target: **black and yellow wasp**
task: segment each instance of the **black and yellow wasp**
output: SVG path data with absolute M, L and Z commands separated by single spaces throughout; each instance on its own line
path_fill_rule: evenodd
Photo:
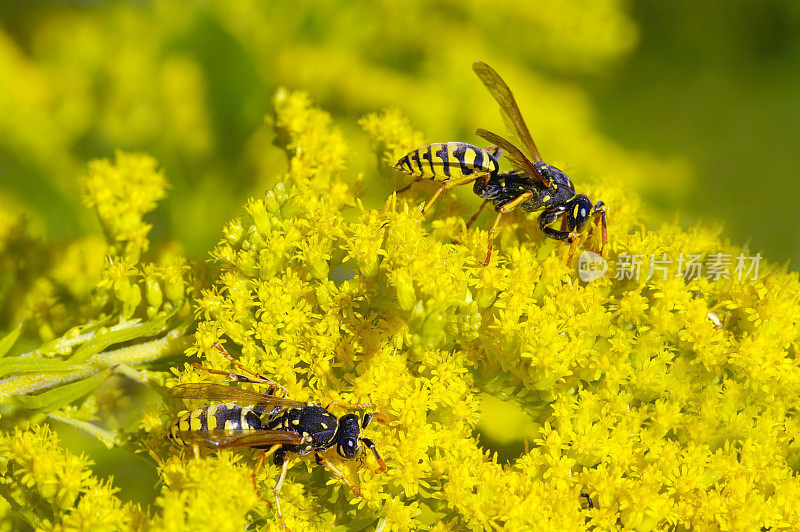
M 544 234 L 551 238 L 571 242 L 570 261 L 573 254 L 576 236 L 585 229 L 590 218 L 600 217 L 602 225 L 602 246 L 607 243 L 606 215 L 603 201 L 594 204 L 586 195 L 576 193 L 572 181 L 564 172 L 544 162 L 531 136 L 511 91 L 499 75 L 486 63 L 475 61 L 473 69 L 500 106 L 504 116 L 517 137 L 522 149 L 499 135 L 480 128 L 475 133 L 495 145 L 485 149 L 461 142 L 436 143 L 418 148 L 402 157 L 394 166 L 399 171 L 413 176 L 417 179 L 399 192 L 404 191 L 417 181 L 427 179 L 443 181 L 442 185 L 422 209 L 424 215 L 443 193 L 453 187 L 474 182 L 473 191 L 484 200 L 480 208 L 467 224 L 468 229 L 488 202 L 492 202 L 498 213 L 489 231 L 487 256 L 483 264 L 488 265 L 491 257 L 494 233 L 502 216 L 519 206 L 530 212 L 540 212 L 538 219 L 539 225 Z M 513 169 L 509 172 L 499 172 L 499 160 L 504 149 Z M 561 229 L 556 229 L 550 226 L 559 218 L 563 219 Z
M 181 446 L 203 446 L 220 449 L 245 448 L 262 449 L 252 473 L 253 486 L 261 498 L 271 505 L 261 494 L 256 481 L 257 475 L 267 457 L 272 456 L 274 464 L 282 468 L 273 492 L 279 519 L 283 520 L 280 507 L 279 496 L 291 459 L 289 453 L 296 455 L 314 454 L 317 463 L 325 466 L 359 497 L 361 492 L 323 453 L 334 447 L 341 458 L 352 459 L 360 455 L 362 444 L 371 451 L 379 465 L 376 474 L 385 471 L 386 465 L 370 439 L 361 437 L 361 430 L 367 427 L 374 417 L 381 418 L 379 413 L 365 413 L 362 419 L 354 413 L 337 417 L 328 410 L 333 406 L 351 409 L 373 409 L 376 405 L 369 403 L 356 404 L 332 403 L 325 407 L 312 403 L 292 400 L 275 394 L 279 390 L 285 394 L 285 389 L 264 376 L 247 369 L 230 356 L 218 342 L 215 347 L 235 365 L 253 377 L 194 365 L 212 374 L 226 375 L 230 382 L 254 383 L 269 386 L 265 393 L 260 393 L 216 383 L 191 383 L 176 385 L 169 390 L 170 396 L 180 399 L 202 399 L 221 403 L 206 405 L 198 409 L 180 412 L 168 431 L 168 439 Z

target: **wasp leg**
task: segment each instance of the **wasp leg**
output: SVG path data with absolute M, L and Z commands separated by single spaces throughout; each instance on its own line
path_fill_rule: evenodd
M 567 264 L 571 266 L 575 252 L 577 244 L 577 239 L 573 237 L 577 235 L 570 235 L 568 239 L 570 243 L 570 248 L 569 250 Z M 567 227 L 567 217 L 563 215 L 562 220 L 561 231 L 563 232 Z
M 273 381 L 267 377 L 248 368 L 232 357 L 222 346 L 218 341 L 212 346 L 222 353 L 232 364 L 246 373 L 250 373 L 253 377 L 231 373 L 227 373 L 217 370 L 213 370 L 200 366 L 207 371 L 219 374 L 228 375 L 230 382 L 242 382 L 267 385 L 273 389 L 280 389 L 283 397 L 287 395 L 287 390 L 281 385 Z
M 486 148 L 487 152 L 488 150 L 496 160 L 499 159 L 502 154 L 503 149 L 499 147 L 494 145 L 491 145 Z
M 324 466 L 328 469 L 340 480 L 346 485 L 350 488 L 355 495 L 360 497 L 361 493 L 355 485 L 345 476 L 343 472 L 339 469 L 329 460 L 318 453 L 316 453 L 316 462 Z
M 256 463 L 251 474 L 251 479 L 255 490 L 260 499 L 267 503 L 270 508 L 272 507 L 272 503 L 261 494 L 257 484 L 257 476 L 267 457 L 276 453 L 282 446 L 278 444 L 276 444 L 269 449 L 260 453 Z
M 406 186 L 402 188 L 395 191 L 396 194 L 400 194 L 405 192 L 411 188 L 414 184 L 422 180 L 422 178 L 417 178 L 412 181 Z
M 291 459 L 284 459 L 282 465 L 281 473 L 274 489 L 273 488 L 273 492 L 275 499 L 277 513 L 283 527 L 286 528 L 286 525 L 282 513 L 279 500 L 279 494 L 282 488 L 289 466 Z
M 568 256 L 567 265 L 571 265 L 573 260 L 577 244 L 577 238 L 572 238 L 571 236 L 570 241 L 570 247 Z
M 549 211 L 545 211 L 539 216 L 538 220 L 541 230 L 549 237 L 558 240 L 567 240 L 570 244 L 570 249 L 568 257 L 568 263 L 569 265 L 572 261 L 577 243 L 576 238 L 577 234 L 562 230 L 557 230 L 548 226 L 556 220 L 559 215 L 563 214 L 563 211 L 551 210 Z M 564 228 L 564 223 L 562 220 L 562 228 Z
M 515 199 L 505 204 L 498 209 L 498 213 L 493 224 L 490 229 L 488 235 L 488 246 L 487 255 L 483 265 L 486 266 L 489 264 L 492 252 L 494 234 L 501 218 L 505 214 L 511 211 L 515 208 L 529 199 L 533 196 L 533 191 L 528 190 Z
M 264 395 L 274 395 L 275 390 L 280 389 L 284 397 L 287 393 L 284 387 L 264 377 L 256 379 L 232 372 L 228 372 L 209 368 L 198 363 L 193 363 L 192 366 L 212 374 L 225 375 L 227 382 L 233 382 L 250 383 L 269 386 L 267 390 Z
M 223 375 L 227 377 L 228 382 L 238 382 L 262 384 L 269 384 L 272 382 L 265 382 L 266 379 L 260 379 L 255 380 L 251 377 L 239 374 L 229 371 L 215 370 L 217 369 L 210 368 L 199 363 L 193 363 L 192 366 L 212 374 Z M 277 388 L 277 385 L 273 386 Z
M 421 211 L 423 215 L 429 210 L 438 199 L 441 194 L 453 187 L 469 183 L 481 178 L 485 178 L 489 174 L 486 172 L 476 172 L 468 176 L 464 176 L 457 178 L 450 179 L 444 182 L 427 203 Z
M 566 231 L 554 229 L 548 226 L 555 221 L 562 212 L 554 210 L 546 210 L 539 216 L 538 220 L 541 230 L 549 237 L 558 240 L 569 240 L 571 243 L 571 234 Z
M 466 229 L 469 230 L 474 222 L 475 222 L 485 206 L 489 201 L 488 199 L 483 201 L 477 212 L 473 215 L 467 223 L 466 225 Z
M 600 217 L 601 221 L 602 231 L 602 243 L 600 253 L 601 257 L 603 254 L 604 248 L 608 241 L 607 232 L 605 205 L 602 201 L 598 201 L 594 207 L 592 215 L 596 217 Z
M 588 505 L 588 509 L 592 509 L 594 508 L 594 504 L 589 494 L 587 493 L 581 493 L 580 496 L 585 498 L 587 502 Z

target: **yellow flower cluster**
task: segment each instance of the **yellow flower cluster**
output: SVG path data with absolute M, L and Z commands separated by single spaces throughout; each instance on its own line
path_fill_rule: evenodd
M 282 501 L 290 528 L 305 529 L 334 523 L 349 526 L 375 519 L 392 531 L 434 525 L 436 529 L 603 529 L 618 526 L 644 531 L 674 527 L 789 528 L 800 526 L 800 515 L 791 502 L 800 490 L 796 472 L 800 447 L 794 443 L 800 371 L 793 355 L 800 332 L 800 285 L 796 274 L 768 264 L 742 278 L 686 278 L 677 263 L 664 267 L 661 257 L 746 253 L 742 249 L 720 240 L 716 230 L 667 225 L 653 231 L 639 228 L 636 201 L 627 204 L 621 189 L 598 185 L 597 197 L 609 198 L 609 267 L 624 271 L 626 256 L 642 256 L 642 276 L 581 282 L 567 259 L 567 248 L 537 234 L 535 220 L 520 214 L 502 223 L 497 261 L 485 268 L 478 263 L 485 249 L 486 231 L 465 231 L 460 216 L 423 221 L 416 207 L 391 196 L 383 208 L 348 214 L 352 191 L 338 179 L 348 148 L 304 94 L 278 92 L 275 123 L 284 126 L 291 171 L 263 198 L 249 201 L 246 215 L 231 222 L 214 254 L 222 270 L 216 283 L 197 300 L 197 352 L 208 366 L 229 372 L 232 368 L 211 346 L 219 340 L 246 365 L 286 385 L 291 397 L 320 403 L 373 401 L 390 419 L 388 426 L 374 425 L 368 429 L 390 468 L 379 476 L 369 467 L 344 469 L 363 492 L 359 499 L 334 480 L 330 488 L 296 464 L 289 472 Z M 524 454 L 498 459 L 492 440 L 527 438 L 480 408 L 482 394 L 491 395 L 523 411 L 538 427 Z M 363 119 L 383 162 L 414 146 L 420 138 L 396 112 Z M 261 490 L 268 490 L 278 472 L 273 466 L 260 480 Z M 193 368 L 180 376 L 181 383 L 209 378 Z M 595 230 L 581 244 L 590 249 L 600 244 Z M 334 504 L 337 492 L 353 502 L 349 508 Z M 595 507 L 590 510 L 582 494 L 590 495 Z
M 85 179 L 88 202 L 94 205 L 107 231 L 107 239 L 88 237 L 61 244 L 47 244 L 35 237 L 29 226 L 16 217 L 0 228 L 0 284 L 5 295 L 0 311 L 14 326 L 0 337 L 0 404 L 4 405 L 3 429 L 14 430 L 23 422 L 41 422 L 44 418 L 70 424 L 96 438 L 108 447 L 119 445 L 127 439 L 116 431 L 132 398 L 111 386 L 99 394 L 89 396 L 80 408 L 68 406 L 98 388 L 114 372 L 144 383 L 163 381 L 163 375 L 132 368 L 184 353 L 192 337 L 185 335 L 191 315 L 187 296 L 204 269 L 196 264 L 191 273 L 187 259 L 165 246 L 153 262 L 139 262 L 135 257 L 148 248 L 147 226 L 141 218 L 164 193 L 166 183 L 151 157 L 119 153 L 116 166 L 103 159 L 90 164 L 90 176 Z M 64 525 L 85 518 L 92 522 L 95 503 L 117 505 L 118 501 L 104 501 L 105 494 L 114 492 L 108 479 L 86 487 L 72 513 L 64 516 Z M 28 460 L 14 453 L 20 446 L 9 446 L 0 455 L 6 459 Z M 46 437 L 36 432 L 17 434 L 18 439 Z M 77 495 L 71 491 L 63 509 L 72 506 Z M 48 480 L 57 485 L 70 485 L 59 477 Z M 6 508 L 6 519 L 18 512 L 13 508 Z M 46 514 L 36 511 L 32 514 L 41 520 Z M 13 487 L 17 477 L 8 477 L 9 486 Z
M 236 466 L 241 457 L 228 452 L 218 454 L 212 458 L 180 460 L 176 455 L 168 459 L 161 467 L 162 490 L 155 503 L 163 510 L 151 524 L 153 529 L 166 531 L 203 530 L 236 531 L 244 529 L 249 524 L 248 512 L 260 502 L 258 495 L 251 489 L 245 491 L 242 487 L 251 485 L 249 470 Z
M 111 482 L 98 479 L 90 469 L 92 462 L 82 455 L 75 455 L 61 448 L 57 437 L 44 424 L 25 430 L 16 429 L 12 432 L 0 435 L 0 469 L 3 473 L 0 487 L 5 515 L 13 512 L 38 529 L 60 530 L 92 530 L 135 529 L 137 522 L 142 522 L 147 517 L 138 507 L 128 503 L 122 503 L 115 494 L 118 490 L 111 486 Z M 22 526 L 22 521 L 12 522 L 5 522 L 15 528 Z
M 119 436 L 95 424 L 98 396 L 70 408 L 114 371 L 149 384 L 167 379 L 153 364 L 186 351 L 207 367 L 227 373 L 234 368 L 213 346 L 219 340 L 238 361 L 286 386 L 290 398 L 322 404 L 372 402 L 387 420 L 365 428 L 389 468 L 379 475 L 372 455 L 336 463 L 361 492 L 359 497 L 312 460 L 293 460 L 280 499 L 289 529 L 576 530 L 799 529 L 800 402 L 800 284 L 797 273 L 764 261 L 743 276 L 686 276 L 685 257 L 709 264 L 754 253 L 725 241 L 717 229 L 666 224 L 654 230 L 634 191 L 679 195 L 692 177 L 685 166 L 623 151 L 591 128 L 591 109 L 583 94 L 527 69 L 533 63 L 555 70 L 596 73 L 632 49 L 637 33 L 618 0 L 477 3 L 447 2 L 276 3 L 211 1 L 191 7 L 158 0 L 146 5 L 117 4 L 95 11 L 64 8 L 25 29 L 29 50 L 0 30 L 0 68 L 13 82 L 0 84 L 0 144 L 53 191 L 72 192 L 77 153 L 114 146 L 147 146 L 179 176 L 171 229 L 185 237 L 199 218 L 213 219 L 215 202 L 240 204 L 242 174 L 257 167 L 247 186 L 271 180 L 224 228 L 210 267 L 188 260 L 171 247 L 150 247 L 148 214 L 168 190 L 165 175 L 151 156 L 118 152 L 114 161 L 93 161 L 81 183 L 85 203 L 94 208 L 107 238 L 92 236 L 52 245 L 21 214 L 35 207 L 0 189 L 9 206 L 0 212 L 0 499 L 0 527 L 45 529 L 280 530 L 274 510 L 258 497 L 250 478 L 256 451 L 198 452 L 170 447 L 162 436 L 178 405 L 148 405 L 131 440 L 154 456 L 160 481 L 151 509 L 122 503 L 110 479 L 96 478 L 86 457 L 66 451 L 41 420 L 65 421 L 117 446 Z M 518 212 L 502 219 L 493 262 L 484 268 L 486 215 L 469 231 L 464 224 L 477 200 L 466 187 L 454 191 L 423 219 L 418 210 L 436 185 L 422 182 L 401 195 L 383 194 L 407 184 L 389 167 L 402 153 L 431 141 L 470 140 L 477 124 L 499 130 L 495 106 L 466 67 L 473 58 L 487 59 L 509 80 L 523 110 L 537 109 L 536 139 L 548 154 L 570 154 L 567 170 L 583 192 L 608 204 L 608 276 L 582 282 L 565 246 L 543 237 L 534 218 Z M 273 100 L 277 150 L 268 150 L 267 127 L 253 135 L 266 85 L 277 80 L 311 90 L 337 118 L 315 107 L 307 93 L 278 89 Z M 186 364 L 172 371 L 170 384 L 223 379 Z M 255 478 L 261 495 L 269 495 L 280 470 L 269 462 Z M 348 122 L 341 115 L 360 115 L 400 102 L 405 112 L 386 111 Z M 599 249 L 599 231 L 591 231 L 578 243 L 581 249 Z M 128 404 L 117 390 L 106 394 L 113 407 Z M 538 35 L 508 52 L 531 27 Z M 479 21 L 481 31 L 464 32 L 465 20 Z M 289 168 L 275 179 L 275 169 L 286 155 Z M 368 137 L 373 154 L 359 153 Z M 210 49 L 230 50 L 221 61 Z
M 389 421 L 366 429 L 389 466 L 385 474 L 375 475 L 373 460 L 341 463 L 342 470 L 361 490 L 360 498 L 309 462 L 294 462 L 281 495 L 286 524 L 294 530 L 375 524 L 385 529 L 603 529 L 616 526 L 644 530 L 674 527 L 792 528 L 800 525 L 794 502 L 800 488 L 795 470 L 800 464 L 800 449 L 794 438 L 800 371 L 793 356 L 800 336 L 800 284 L 796 274 L 766 263 L 743 278 L 684 278 L 679 264 L 664 265 L 664 256 L 736 256 L 747 251 L 720 240 L 717 230 L 666 225 L 654 231 L 639 228 L 637 201 L 625 202 L 622 189 L 597 185 L 597 195 L 609 199 L 609 266 L 619 271 L 633 254 L 642 257 L 641 269 L 656 274 L 581 282 L 567 259 L 567 248 L 542 237 L 526 215 L 511 216 L 501 225 L 496 258 L 488 268 L 478 264 L 487 243 L 485 230 L 466 230 L 452 200 L 424 221 L 416 209 L 424 191 L 411 189 L 412 204 L 391 195 L 381 209 L 365 208 L 342 178 L 349 150 L 344 138 L 304 93 L 277 92 L 275 123 L 290 159 L 289 170 L 263 197 L 250 199 L 242 216 L 229 222 L 213 255 L 220 269 L 213 286 L 196 295 L 196 345 L 190 349 L 207 367 L 227 371 L 233 368 L 212 346 L 219 340 L 243 363 L 285 385 L 291 398 L 316 402 L 374 402 Z M 275 529 L 274 513 L 251 488 L 249 452 L 213 454 L 198 458 L 166 448 L 161 423 L 149 413 L 140 425 L 152 435 L 148 446 L 158 457 L 163 486 L 152 521 L 117 500 L 110 483 L 90 477 L 85 460 L 63 453 L 44 427 L 4 435 L 6 512 L 40 526 L 81 526 L 101 506 L 131 529 L 140 521 L 175 530 L 212 523 L 235 530 L 250 521 Z M 53 342 L 43 351 L 69 353 L 80 361 L 137 363 L 186 343 L 177 335 L 139 355 L 127 348 L 101 356 L 107 333 L 111 343 L 165 329 L 164 317 L 183 307 L 189 289 L 184 258 L 165 255 L 161 262 L 140 264 L 129 258 L 113 258 L 102 272 L 101 290 L 113 296 L 121 324 L 98 335 L 85 326 Z M 413 147 L 420 137 L 396 111 L 362 119 L 383 167 L 399 152 Z M 87 379 L 24 403 L 46 412 L 90 391 L 97 384 Z M 480 406 L 491 396 L 525 414 L 535 429 L 514 426 Z M 262 493 L 268 493 L 279 469 L 268 464 L 256 478 Z M 187 365 L 177 382 L 205 381 L 211 376 Z M 497 441 L 522 441 L 527 451 L 509 455 Z M 48 465 L 37 465 L 27 446 L 47 449 Z M 594 231 L 581 244 L 590 249 L 600 244 Z M 51 416 L 70 422 L 69 408 Z M 152 321 L 139 326 L 133 316 L 148 316 Z M 21 510 L 38 497 L 33 513 Z M 19 387 L 30 375 L 12 381 Z
M 82 179 L 85 200 L 88 206 L 95 209 L 108 238 L 112 243 L 109 251 L 110 255 L 119 255 L 136 260 L 146 251 L 149 241 L 147 237 L 151 226 L 143 222 L 142 217 L 156 207 L 157 201 L 165 197 L 166 180 L 162 172 L 158 171 L 156 162 L 152 157 L 117 152 L 115 164 L 105 159 L 90 162 L 88 175 Z

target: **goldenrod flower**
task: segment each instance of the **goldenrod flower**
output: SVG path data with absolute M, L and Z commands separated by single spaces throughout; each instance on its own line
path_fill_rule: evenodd
M 797 331 L 750 326 L 756 320 L 800 311 L 796 300 L 769 297 L 758 287 L 779 285 L 783 293 L 798 293 L 797 276 L 766 265 L 757 281 L 685 279 L 673 264 L 668 276 L 582 283 L 566 263 L 566 251 L 541 238 L 523 239 L 524 215 L 503 227 L 500 266 L 479 266 L 482 237 L 449 243 L 446 231 L 427 233 L 413 207 L 391 197 L 380 210 L 362 206 L 356 219 L 347 222 L 336 211 L 349 205 L 346 187 L 335 183 L 345 161 L 315 158 L 304 147 L 320 145 L 315 135 L 328 135 L 327 123 L 305 97 L 281 92 L 277 98 L 276 123 L 285 125 L 292 162 L 289 174 L 262 199 L 249 200 L 246 215 L 231 222 L 214 254 L 221 269 L 214 287 L 199 298 L 198 352 L 210 367 L 227 371 L 230 363 L 209 347 L 219 339 L 246 364 L 286 385 L 291 396 L 314 401 L 372 401 L 390 418 L 388 425 L 371 425 L 368 430 L 390 466 L 384 476 L 342 465 L 362 493 L 356 498 L 334 478 L 311 486 L 301 499 L 289 488 L 284 506 L 293 520 L 303 511 L 310 522 L 356 522 L 372 514 L 384 526 L 406 529 L 433 524 L 428 513 L 453 516 L 458 525 L 474 529 L 497 527 L 518 530 L 544 527 L 566 529 L 623 526 L 645 530 L 680 524 L 696 527 L 743 520 L 727 505 L 735 490 L 757 489 L 739 481 L 740 475 L 795 478 L 774 442 L 788 440 L 786 411 L 754 402 L 768 381 L 770 397 L 790 397 L 799 377 L 784 350 Z M 700 226 L 686 231 L 673 226 L 630 234 L 635 219 L 622 217 L 611 222 L 610 263 L 635 252 L 658 266 L 663 253 L 742 253 Z M 534 417 L 540 429 L 527 454 L 504 464 L 475 437 L 480 389 L 511 402 Z M 394 112 L 364 120 L 379 150 L 394 151 L 387 139 L 406 149 L 410 132 Z M 775 495 L 761 494 L 748 500 L 764 509 L 748 513 L 749 523 L 793 523 L 797 516 L 787 508 L 769 511 Z M 770 445 L 771 456 L 754 469 L 733 459 L 757 445 Z M 718 328 L 709 317 L 710 308 L 725 309 L 727 328 Z M 315 178 L 344 192 L 314 196 Z M 327 505 L 336 492 L 354 503 L 347 508 Z M 484 423 L 498 431 L 511 430 L 499 419 Z M 334 133 L 332 153 L 347 153 Z M 593 498 L 595 509 L 585 508 L 583 493 Z M 181 383 L 199 377 L 193 372 L 180 377 Z M 296 465 L 289 473 L 305 482 Z
M 518 212 L 503 218 L 496 237 L 495 262 L 483 268 L 487 235 L 481 220 L 468 231 L 465 224 L 477 202 L 467 187 L 455 190 L 424 218 L 418 210 L 436 185 L 424 182 L 399 195 L 390 192 L 408 184 L 388 167 L 404 152 L 434 140 L 432 132 L 466 135 L 495 114 L 484 93 L 479 101 L 464 84 L 466 65 L 530 26 L 551 28 L 523 51 L 553 69 L 598 72 L 632 48 L 637 32 L 617 0 L 539 5 L 503 1 L 494 9 L 450 1 L 438 16 L 426 2 L 376 4 L 411 53 L 400 60 L 418 73 L 404 77 L 348 51 L 369 33 L 342 31 L 318 36 L 349 44 L 346 48 L 292 41 L 291 26 L 327 26 L 336 4 L 278 19 L 257 3 L 210 2 L 190 17 L 168 2 L 154 2 L 158 25 L 132 6 L 110 6 L 101 19 L 71 12 L 73 26 L 52 21 L 33 33 L 30 53 L 49 56 L 51 66 L 43 70 L 0 34 L 0 69 L 16 80 L 0 89 L 0 128 L 13 134 L 3 145 L 58 181 L 84 139 L 100 136 L 114 146 L 150 142 L 166 160 L 124 152 L 91 163 L 80 184 L 85 203 L 97 213 L 104 233 L 50 244 L 23 215 L 28 207 L 9 200 L 0 213 L 0 422 L 0 517 L 4 528 L 25 525 L 38 529 L 281 530 L 269 501 L 280 469 L 269 462 L 250 480 L 258 449 L 213 450 L 170 447 L 163 434 L 179 405 L 153 404 L 136 413 L 128 395 L 103 381 L 114 372 L 163 392 L 161 385 L 222 380 L 235 367 L 214 347 L 218 341 L 241 363 L 285 386 L 291 398 L 318 404 L 374 402 L 382 420 L 364 429 L 387 463 L 381 475 L 371 454 L 336 463 L 360 495 L 307 458 L 293 460 L 281 493 L 282 510 L 289 529 L 465 530 L 800 529 L 800 455 L 798 405 L 800 394 L 800 280 L 787 267 L 753 259 L 759 255 L 725 240 L 719 227 L 654 224 L 634 190 L 679 195 L 692 178 L 684 163 L 627 153 L 591 130 L 590 109 L 580 93 L 543 81 L 517 93 L 523 109 L 541 108 L 537 129 L 555 153 L 571 153 L 569 169 L 580 189 L 608 204 L 607 276 L 583 282 L 563 245 L 543 237 L 533 216 Z M 216 192 L 210 206 L 230 194 L 244 205 L 218 228 L 219 241 L 209 255 L 188 259 L 175 243 L 151 242 L 151 213 L 165 196 L 173 167 L 184 170 L 180 194 Z M 112 409 L 137 418 L 125 427 L 130 447 L 147 451 L 160 482 L 148 509 L 124 502 L 113 479 L 97 477 L 87 456 L 67 451 L 48 427 L 49 419 L 73 424 L 110 445 L 119 445 L 123 415 L 100 415 Z M 208 71 L 223 66 L 224 75 L 283 80 L 308 92 L 279 89 L 273 98 L 274 116 L 253 138 L 214 139 L 210 124 L 242 121 L 261 96 L 234 92 L 220 108 L 204 108 Z M 233 66 L 194 62 L 182 44 L 193 31 L 238 43 L 240 56 Z M 420 34 L 439 39 L 436 65 L 413 52 Z M 227 166 L 210 155 L 214 141 L 248 155 Z M 234 170 L 252 169 L 260 191 L 247 200 Z M 192 207 L 169 221 L 189 233 L 192 220 L 215 213 Z M 487 36 L 461 35 L 457 21 L 464 16 L 480 20 Z M 535 75 L 510 58 L 500 67 L 510 78 L 531 79 Z M 597 250 L 599 233 L 592 230 L 578 241 L 578 250 Z M 516 412 L 520 424 L 486 406 L 493 403 Z M 99 80 L 107 94 L 97 99 L 88 80 Z M 84 59 L 73 73 L 66 49 Z M 339 113 L 369 113 L 357 125 Z M 314 104 L 311 94 L 337 113 L 335 118 Z M 104 48 L 115 50 L 114 62 L 100 61 Z M 166 368 L 163 358 L 190 355 Z M 193 363 L 224 373 L 211 375 Z
M 114 244 L 111 252 L 132 259 L 138 259 L 142 253 L 147 251 L 148 244 L 147 235 L 151 226 L 142 221 L 142 216 L 155 208 L 157 201 L 165 196 L 166 181 L 162 172 L 156 171 L 156 163 L 153 158 L 143 155 L 134 155 L 117 152 L 114 164 L 106 160 L 95 161 L 89 165 L 88 175 L 82 179 L 85 203 L 96 210 L 107 235 Z

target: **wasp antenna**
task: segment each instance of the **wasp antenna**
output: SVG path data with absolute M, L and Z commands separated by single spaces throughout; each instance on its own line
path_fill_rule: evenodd
M 382 424 L 388 424 L 390 420 L 391 419 L 389 415 L 382 412 L 373 412 L 373 415 L 378 422 Z
M 374 413 L 366 413 L 363 418 L 361 428 L 363 429 L 367 427 L 373 419 Z

